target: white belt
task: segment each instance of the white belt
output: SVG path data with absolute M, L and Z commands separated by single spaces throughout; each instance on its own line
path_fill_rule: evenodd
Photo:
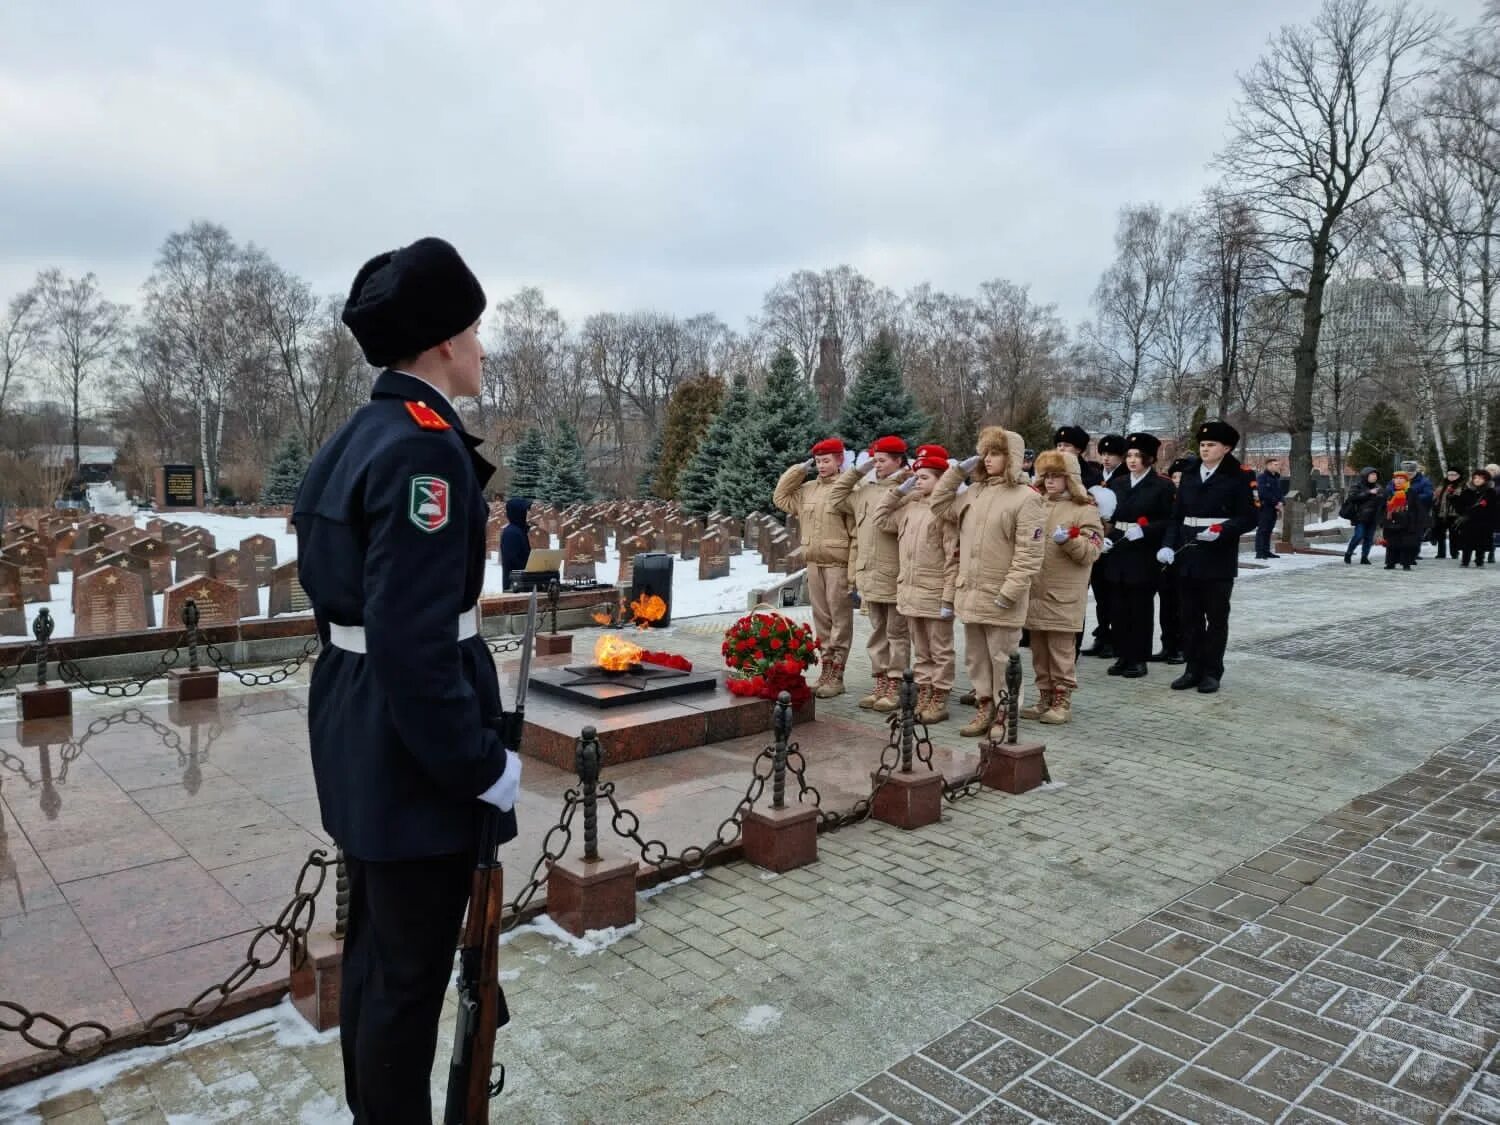
M 367 653 L 366 631 L 363 626 L 349 626 L 329 623 L 330 641 L 336 647 L 349 652 L 362 654 Z M 479 634 L 479 614 L 477 605 L 462 613 L 456 620 L 455 640 L 460 641 Z
M 1208 528 L 1221 523 L 1230 517 L 1224 516 L 1218 517 L 1183 517 L 1182 523 L 1186 526 L 1200 528 Z

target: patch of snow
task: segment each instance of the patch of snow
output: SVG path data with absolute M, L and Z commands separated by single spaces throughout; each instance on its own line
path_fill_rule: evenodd
M 703 877 L 703 870 L 696 870 L 641 891 L 637 895 L 638 901 L 643 902 L 648 901 L 658 895 L 671 888 Z
M 542 914 L 530 923 L 515 928 L 501 938 L 502 945 L 526 932 L 536 933 L 568 949 L 577 957 L 588 956 L 602 951 L 640 930 L 643 924 L 639 921 L 623 927 L 608 927 L 601 930 L 589 930 L 581 937 L 576 937 L 557 924 L 550 915 Z
M 780 1023 L 783 1013 L 777 1008 L 767 1005 L 755 1005 L 750 1008 L 746 1014 L 739 1022 L 738 1026 L 743 1030 L 756 1034 L 763 1033 L 770 1030 Z

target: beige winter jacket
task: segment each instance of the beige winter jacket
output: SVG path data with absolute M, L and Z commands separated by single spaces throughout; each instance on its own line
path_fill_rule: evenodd
M 971 487 L 959 494 L 965 476 L 959 467 L 950 468 L 940 479 L 929 501 L 934 514 L 956 525 L 960 542 L 960 557 L 954 605 L 959 619 L 968 624 L 1022 627 L 1025 623 L 1031 585 L 1043 559 L 1042 502 L 1040 496 L 1025 482 L 1021 467 L 1024 445 L 1019 434 L 994 427 L 981 431 L 981 448 L 987 443 L 1007 456 L 1005 479 L 989 478 L 982 461 L 973 468 Z M 1009 607 L 1001 609 L 995 598 L 1003 598 Z
M 898 541 L 899 569 L 896 603 L 898 612 L 904 617 L 939 618 L 943 604 L 953 606 L 958 572 L 959 537 L 954 523 L 938 518 L 932 511 L 929 498 L 889 488 L 884 493 L 875 509 L 874 520 L 882 530 L 895 533 Z
M 853 534 L 853 520 L 846 503 L 841 503 L 834 493 L 836 478 L 807 480 L 805 464 L 798 463 L 783 473 L 776 486 L 773 499 L 778 508 L 799 518 L 800 544 L 804 549 L 804 561 L 809 565 L 832 566 L 848 566 Z
M 845 471 L 834 482 L 832 503 L 851 513 L 854 526 L 854 536 L 849 559 L 849 582 L 865 600 L 881 603 L 897 602 L 897 580 L 899 566 L 896 535 L 877 526 L 876 507 L 886 495 L 893 493 L 908 474 L 903 469 L 882 480 L 863 481 L 863 475 L 872 467 L 867 465 Z
M 1025 627 L 1038 631 L 1078 632 L 1084 625 L 1089 580 L 1093 564 L 1101 554 L 1103 529 L 1098 509 L 1083 486 L 1078 459 L 1074 455 L 1047 451 L 1039 459 L 1050 457 L 1063 459 L 1067 468 L 1068 491 L 1057 499 L 1042 498 L 1044 514 L 1043 531 L 1044 556 L 1041 569 L 1033 581 Z M 1059 526 L 1071 533 L 1061 545 L 1052 538 Z

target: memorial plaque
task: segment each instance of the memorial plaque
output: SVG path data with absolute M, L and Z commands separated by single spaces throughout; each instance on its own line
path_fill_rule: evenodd
M 105 565 L 112 565 L 140 577 L 146 598 L 145 607 L 145 628 L 153 628 L 157 625 L 152 585 L 152 563 L 143 556 L 124 553 L 111 556 L 105 561 Z M 74 601 L 76 614 L 77 599 L 75 595 Z
M 551 538 L 547 529 L 535 522 L 529 522 L 528 535 L 529 547 L 545 549 L 550 548 Z
M 190 577 L 209 573 L 208 559 L 213 552 L 212 544 L 207 545 L 196 542 L 190 542 L 178 548 L 173 555 L 175 580 L 179 583 Z
M 101 539 L 100 543 L 114 550 L 123 551 L 127 550 L 131 544 L 150 537 L 146 531 L 133 527 L 112 531 Z
M 296 559 L 275 568 L 272 575 L 268 616 L 275 617 L 279 615 L 312 612 L 311 604 L 299 580 Z
M 251 558 L 256 580 L 258 586 L 270 586 L 272 574 L 277 565 L 277 549 L 275 541 L 265 535 L 255 535 L 246 538 L 239 543 L 239 551 Z
M 79 636 L 93 636 L 147 629 L 147 596 L 142 576 L 115 566 L 104 566 L 88 572 L 78 579 L 74 592 L 75 620 L 74 635 Z
M 45 550 L 32 536 L 0 550 L 0 556 L 18 567 L 21 575 L 22 595 L 25 602 L 32 603 L 49 601 L 51 597 L 48 560 Z
M 196 465 L 162 465 L 160 471 L 160 486 L 157 506 L 167 508 L 191 508 L 199 506 L 199 475 Z
M 238 620 L 258 616 L 260 612 L 257 583 L 253 558 L 237 549 L 228 549 L 209 556 L 209 575 L 234 587 L 238 592 Z
M 80 527 L 78 537 L 75 541 L 76 545 L 89 546 L 97 545 L 111 530 L 109 525 L 101 521 L 91 521 Z
M 712 532 L 703 538 L 698 559 L 698 576 L 701 581 L 728 577 L 730 573 L 730 564 L 723 536 L 716 532 Z
M 54 543 L 54 557 L 58 558 L 73 551 L 78 541 L 78 530 L 72 527 L 58 528 L 53 537 Z
M 159 536 L 170 545 L 175 546 L 181 543 L 189 530 L 187 525 L 174 521 L 170 521 L 163 524 Z
M 152 536 L 131 544 L 125 553 L 129 556 L 146 560 L 149 565 L 149 577 L 150 589 L 153 594 L 162 593 L 172 582 L 172 560 L 170 548 L 163 539 Z
M 681 557 L 684 561 L 690 561 L 699 557 L 701 550 L 702 541 L 706 534 L 703 522 L 697 519 L 690 519 L 682 525 L 680 545 Z
M 183 607 L 188 600 L 193 600 L 198 608 L 200 627 L 238 624 L 240 619 L 239 610 L 241 592 L 230 584 L 205 575 L 199 575 L 174 584 L 166 590 L 163 617 L 175 627 L 181 627 Z
M 0 560 L 0 635 L 14 636 L 27 634 L 27 629 L 21 583 L 20 568 L 12 563 Z
M 597 574 L 591 538 L 585 533 L 575 533 L 565 540 L 564 571 L 563 577 L 568 580 L 596 580 Z
M 198 527 L 189 527 L 180 540 L 180 547 L 192 544 L 200 545 L 207 548 L 207 553 L 211 555 L 218 550 L 214 536 L 204 528 Z

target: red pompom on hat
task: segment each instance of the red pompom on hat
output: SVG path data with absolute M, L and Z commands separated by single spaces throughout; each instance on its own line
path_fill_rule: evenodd
M 812 456 L 832 455 L 842 457 L 846 450 L 841 438 L 831 437 L 822 440 L 813 445 L 811 451 Z
M 868 449 L 869 454 L 884 453 L 899 456 L 905 456 L 908 451 L 907 443 L 897 435 L 885 435 L 872 442 Z

